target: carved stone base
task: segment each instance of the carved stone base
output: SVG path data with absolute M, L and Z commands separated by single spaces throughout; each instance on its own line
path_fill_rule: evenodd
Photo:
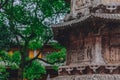
M 113 74 L 115 75 L 111 74 L 113 75 L 105 74 L 95 74 L 91 75 L 79 75 L 65 76 L 59 76 L 55 78 L 51 79 L 52 80 L 120 80 L 120 75 L 116 74 L 117 75 Z

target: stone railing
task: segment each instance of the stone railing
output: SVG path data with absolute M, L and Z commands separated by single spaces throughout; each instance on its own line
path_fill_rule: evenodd
M 89 74 L 97 74 L 95 73 L 100 74 L 102 73 L 107 74 L 120 74 L 120 70 L 119 72 L 120 68 L 120 65 L 72 65 L 68 66 L 62 66 L 60 67 L 58 72 L 60 76 L 61 75 L 71 75 L 78 74 L 82 75 Z

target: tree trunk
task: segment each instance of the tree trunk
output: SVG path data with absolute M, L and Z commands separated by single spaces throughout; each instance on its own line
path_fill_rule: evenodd
M 20 66 L 18 72 L 18 80 L 23 80 L 23 75 L 24 69 L 23 65 L 24 67 L 25 58 L 23 52 L 21 55 L 21 61 Z
M 24 80 L 23 74 L 24 70 L 25 62 L 27 60 L 25 60 L 27 56 L 27 49 L 26 45 L 28 44 L 25 44 L 25 48 L 24 46 L 23 49 L 20 51 L 21 55 L 21 61 L 20 66 L 18 72 L 18 80 Z
M 19 68 L 18 73 L 18 80 L 23 80 L 24 79 L 23 76 L 23 68 Z

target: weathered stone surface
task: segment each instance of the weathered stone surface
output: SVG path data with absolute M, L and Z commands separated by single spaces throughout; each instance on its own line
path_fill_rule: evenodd
M 53 27 L 53 30 L 55 34 L 55 36 L 54 36 L 56 40 L 67 48 L 67 53 L 66 66 L 64 66 L 60 67 L 58 72 L 60 76 L 52 80 L 120 80 L 120 0 L 71 0 L 71 11 L 70 13 L 66 18 L 64 23 L 55 25 L 55 27 Z
M 76 75 L 70 76 L 60 76 L 50 80 L 120 80 L 120 75 L 110 75 L 98 74 L 94 74 L 92 75 L 84 75 L 80 76 Z

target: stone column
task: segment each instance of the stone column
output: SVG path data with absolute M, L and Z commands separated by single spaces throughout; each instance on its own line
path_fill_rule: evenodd
M 92 64 L 98 65 L 97 64 L 99 65 L 102 64 L 105 64 L 105 62 L 103 58 L 101 52 L 102 54 L 102 49 L 101 36 L 96 36 L 95 43 L 95 49 L 93 55 L 94 53 L 93 57 L 94 55 L 94 58 L 92 62 Z

